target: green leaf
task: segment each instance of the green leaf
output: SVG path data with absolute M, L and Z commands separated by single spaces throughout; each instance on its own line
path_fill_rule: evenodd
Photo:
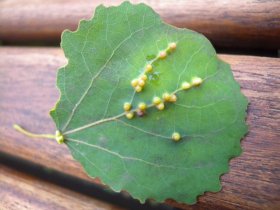
M 143 4 L 134 5 L 126 2 L 117 7 L 109 7 L 99 6 L 91 20 L 82 20 L 77 31 L 73 32 L 67 31 L 63 32 L 61 45 L 68 60 L 68 64 L 58 70 L 57 83 L 61 96 L 56 106 L 50 113 L 58 128 L 64 136 L 65 142 L 75 159 L 80 162 L 91 177 L 98 177 L 115 191 L 125 190 L 143 203 L 148 197 L 160 202 L 168 198 L 190 204 L 196 203 L 196 197 L 207 191 L 218 192 L 221 188 L 220 175 L 229 171 L 228 160 L 241 154 L 240 140 L 248 130 L 245 122 L 247 99 L 241 94 L 239 85 L 234 79 L 229 66 L 218 58 L 210 42 L 202 35 L 188 29 L 179 29 L 163 23 L 159 16 L 149 7 Z M 123 107 L 124 102 L 131 102 L 135 112 L 139 102 L 145 102 L 148 106 L 144 117 L 136 116 L 132 119 L 127 119 Z M 160 111 L 151 103 L 154 96 L 161 97 L 164 92 L 177 94 L 177 102 L 166 102 L 164 110 Z M 152 72 L 145 74 L 149 77 L 142 91 L 136 93 L 130 82 L 144 73 L 146 65 L 150 63 L 153 67 Z M 202 85 L 193 86 L 188 90 L 180 90 L 181 85 L 184 81 L 191 82 L 193 77 L 202 77 Z M 173 141 L 171 137 L 175 131 L 182 137 L 179 141 Z M 162 59 L 158 57 L 160 51 L 167 51 L 167 57 Z M 168 47 L 170 43 L 176 43 L 176 49 L 171 51 Z

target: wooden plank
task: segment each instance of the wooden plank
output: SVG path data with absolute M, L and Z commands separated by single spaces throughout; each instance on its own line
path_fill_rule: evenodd
M 114 209 L 118 210 L 123 209 L 117 206 L 93 198 L 62 187 L 56 185 L 37 178 L 33 176 L 22 173 L 10 168 L 0 164 L 0 210 L 39 210 L 37 209 L 45 210 L 55 209 L 56 210 L 70 210 L 74 209 L 93 210 L 107 210 Z
M 263 57 L 243 56 L 221 55 L 220 57 L 231 64 L 235 77 L 240 83 L 244 94 L 249 98 L 250 102 L 247 121 L 251 130 L 241 144 L 244 150 L 242 156 L 231 161 L 231 171 L 222 177 L 223 190 L 218 193 L 207 193 L 199 198 L 199 203 L 191 208 L 199 208 L 216 209 L 220 208 L 231 209 L 276 209 L 280 204 L 280 128 L 280 80 L 279 75 L 280 59 Z M 23 136 L 12 129 L 12 123 L 18 123 L 33 132 L 48 133 L 53 133 L 55 129 L 54 124 L 48 114 L 49 109 L 54 105 L 58 97 L 58 92 L 55 87 L 56 69 L 66 62 L 60 49 L 56 48 L 15 48 L 1 47 L 0 53 L 0 151 L 26 159 L 45 166 L 93 182 L 83 171 L 82 167 L 73 160 L 65 145 L 58 145 L 55 141 L 43 139 L 33 139 Z M 171 205 L 187 209 L 191 207 L 171 201 L 166 201 Z
M 182 1 L 160 0 L 132 0 L 133 3 L 145 2 L 157 11 L 166 22 L 176 26 L 189 28 L 205 34 L 216 46 L 223 47 L 231 47 L 270 49 L 280 49 L 280 41 L 279 37 L 280 31 L 280 1 L 266 0 L 231 1 L 215 0 Z M 77 0 L 51 0 L 47 1 L 29 0 L 4 0 L 0 2 L 0 39 L 8 41 L 45 40 L 59 41 L 61 32 L 65 29 L 69 29 L 73 30 L 77 28 L 78 21 L 81 19 L 87 19 L 91 17 L 97 5 L 102 3 L 105 5 L 118 5 L 122 0 L 107 1 L 95 0 L 75 1 Z

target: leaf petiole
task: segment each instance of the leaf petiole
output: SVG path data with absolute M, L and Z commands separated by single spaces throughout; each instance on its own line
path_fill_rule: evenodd
M 29 137 L 36 138 L 43 138 L 54 139 L 60 144 L 64 142 L 64 138 L 60 131 L 56 131 L 56 134 L 55 135 L 49 134 L 38 134 L 32 133 L 24 129 L 20 126 L 18 124 L 14 124 L 13 127 L 14 129 L 23 134 Z

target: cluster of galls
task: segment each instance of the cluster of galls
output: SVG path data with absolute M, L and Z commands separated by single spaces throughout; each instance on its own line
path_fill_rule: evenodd
M 132 108 L 132 104 L 128 102 L 125 102 L 123 106 L 123 108 L 126 114 L 126 116 L 128 119 L 132 119 L 134 116 L 134 112 L 136 112 L 138 116 L 142 117 L 145 114 L 146 110 L 148 107 L 146 103 L 142 102 L 139 103 L 137 109 L 133 111 Z M 159 111 L 164 110 L 165 106 L 164 102 L 176 102 L 177 100 L 177 96 L 174 94 L 164 93 L 162 97 L 162 98 L 155 96 L 152 101 L 153 106 L 155 106 Z
M 132 109 L 131 111 L 132 107 L 131 103 L 126 102 L 125 104 L 124 102 L 123 108 L 125 112 L 125 114 L 128 119 L 132 119 L 134 116 L 135 111 L 139 117 L 141 117 L 145 114 L 147 107 L 146 103 L 142 102 L 138 104 L 138 108 L 137 109 L 133 111 Z
M 134 117 L 135 111 L 137 115 L 141 117 L 145 114 L 146 110 L 148 107 L 146 103 L 142 102 L 139 103 L 137 108 L 136 110 L 132 110 L 132 106 L 131 103 L 126 102 L 125 104 L 124 102 L 123 108 L 125 112 L 125 114 L 128 119 L 132 119 Z M 164 93 L 162 98 L 155 96 L 152 101 L 154 106 L 159 110 L 163 110 L 165 106 L 164 107 L 164 102 L 176 102 L 177 98 L 175 94 Z M 174 132 L 171 137 L 171 139 L 175 141 L 179 141 L 181 138 L 180 134 L 178 132 Z
M 176 93 L 181 90 L 187 90 L 193 87 L 198 86 L 204 81 L 199 77 L 193 77 L 191 81 L 191 82 L 184 81 L 179 89 L 170 94 L 170 93 L 165 92 L 162 96 L 162 97 L 155 96 L 152 100 L 152 105 L 147 106 L 144 102 L 139 103 L 137 109 L 133 110 L 132 109 L 132 104 L 127 102 L 123 104 L 123 108 L 125 112 L 125 114 L 128 119 L 132 119 L 134 116 L 136 112 L 137 116 L 142 117 L 145 113 L 147 108 L 150 107 L 154 106 L 159 110 L 161 111 L 165 109 L 165 103 L 174 103 L 177 101 L 177 97 L 175 93 Z M 137 78 L 138 79 L 133 79 L 131 82 L 132 87 L 134 88 L 136 92 L 141 92 L 143 89 L 146 83 L 147 79 L 147 74 L 152 72 L 153 70 L 152 62 L 146 65 L 144 73 Z M 174 42 L 169 44 L 168 48 L 163 51 L 162 50 L 154 60 L 155 61 L 159 59 L 164 59 L 167 57 L 168 53 L 170 53 L 176 49 L 176 43 Z M 181 135 L 177 132 L 175 132 L 171 135 L 171 139 L 175 141 L 179 141 L 181 139 Z
M 186 90 L 190 89 L 190 88 L 195 86 L 199 86 L 203 81 L 200 77 L 193 77 L 190 83 L 185 81 L 181 84 L 181 88 L 182 90 Z
M 148 77 L 147 74 L 152 72 L 153 70 L 153 65 L 152 67 L 153 62 L 159 59 L 165 59 L 169 53 L 175 50 L 176 48 L 176 44 L 177 43 L 173 42 L 169 44 L 168 48 L 160 52 L 159 53 L 157 57 L 150 63 L 145 66 L 144 73 L 139 76 L 138 78 L 134 79 L 131 81 L 131 85 L 134 89 L 138 93 L 142 91 L 146 83 Z
M 177 101 L 177 96 L 174 94 L 170 94 L 166 92 L 166 94 L 165 92 L 162 96 L 162 98 L 161 98 L 157 96 L 154 97 L 152 102 L 158 110 L 164 110 L 165 106 L 164 102 L 173 102 L 173 103 Z
M 147 79 L 147 75 L 146 74 L 142 74 L 141 76 L 140 74 L 140 77 L 136 79 L 133 79 L 131 82 L 132 88 L 133 86 L 136 92 L 141 92 L 143 89 L 145 85 Z

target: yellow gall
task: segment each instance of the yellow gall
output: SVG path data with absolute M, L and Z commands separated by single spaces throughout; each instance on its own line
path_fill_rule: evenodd
M 145 81 L 141 79 L 138 80 L 138 84 L 140 87 L 144 87 L 145 83 Z
M 159 54 L 159 58 L 162 59 L 166 58 L 167 54 L 165 51 L 161 51 Z
M 131 86 L 134 87 L 136 87 L 138 84 L 138 80 L 137 79 L 133 79 L 131 82 Z
M 58 144 L 62 144 L 64 141 L 64 137 L 60 131 L 58 129 L 55 134 L 55 138 Z
M 179 141 L 181 138 L 180 134 L 178 132 L 174 132 L 172 135 L 172 139 L 175 141 Z
M 164 103 L 158 103 L 160 104 L 156 105 L 156 108 L 159 110 L 164 110 L 165 106 Z
M 134 117 L 134 113 L 132 112 L 128 112 L 127 111 L 126 116 L 128 119 L 132 119 Z
M 130 103 L 126 102 L 127 103 L 124 103 L 123 107 L 124 111 L 129 111 L 131 109 L 132 105 Z
M 171 97 L 172 96 L 168 93 L 164 93 L 163 96 L 162 96 L 164 101 L 170 101 Z
M 141 92 L 142 91 L 142 87 L 138 85 L 135 87 L 135 91 L 137 92 Z
M 177 101 L 177 97 L 174 93 L 172 96 L 171 94 L 171 97 L 169 101 L 172 102 L 176 102 Z
M 192 80 L 192 82 L 191 82 L 193 86 L 198 86 L 204 81 L 199 77 L 193 77 Z
M 153 98 L 153 104 L 156 105 L 160 104 L 162 102 L 161 98 L 160 98 L 156 96 Z
M 56 139 L 56 141 L 59 143 L 57 144 L 62 144 L 64 142 L 64 138 L 61 134 L 61 136 L 57 136 Z
M 56 136 L 61 136 L 62 135 L 60 131 L 58 130 L 56 130 L 55 135 Z
M 146 110 L 147 106 L 144 102 L 142 102 L 138 104 L 138 108 L 143 111 Z
M 191 84 L 187 82 L 183 82 L 181 86 L 182 89 L 185 90 L 189 90 L 187 89 L 191 88 Z
M 140 76 L 141 79 L 145 81 L 147 80 L 147 76 L 148 75 L 144 74 Z
M 151 72 L 153 68 L 151 64 L 148 64 L 145 69 L 145 71 L 146 73 Z
M 175 42 L 173 42 L 169 44 L 169 49 L 171 50 L 175 50 L 177 46 Z

